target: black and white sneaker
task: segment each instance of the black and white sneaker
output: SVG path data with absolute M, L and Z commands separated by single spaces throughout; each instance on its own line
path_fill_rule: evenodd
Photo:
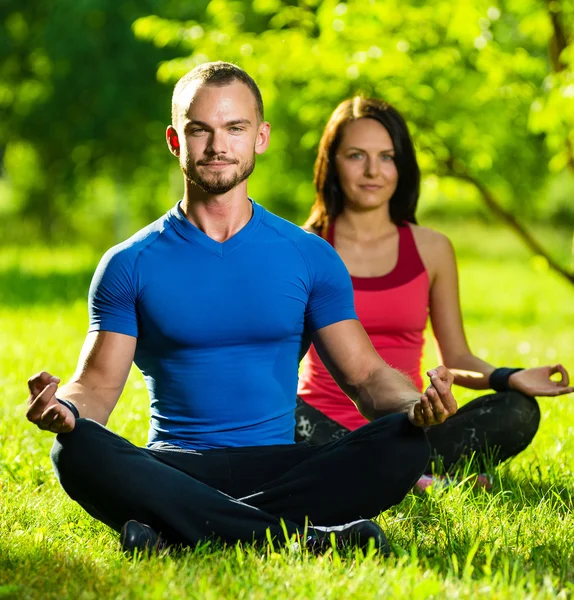
M 374 547 L 381 555 L 387 556 L 391 554 L 391 550 L 390 545 L 381 527 L 373 521 L 366 519 L 362 519 L 341 526 L 327 527 L 315 526 L 310 528 L 310 532 L 305 542 L 305 546 L 313 553 L 321 553 L 333 547 L 332 542 L 332 533 L 334 537 L 335 549 L 340 550 L 347 548 L 359 548 L 366 551 L 369 547 L 372 539 Z
M 134 520 L 130 520 L 123 525 L 120 535 L 120 542 L 123 552 L 127 554 L 132 554 L 137 551 L 143 554 L 155 554 L 167 547 L 165 543 L 157 533 L 149 526 Z

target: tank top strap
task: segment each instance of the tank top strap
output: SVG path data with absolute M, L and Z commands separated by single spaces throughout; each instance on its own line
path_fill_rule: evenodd
M 397 228 L 399 233 L 399 253 L 397 265 L 395 270 L 400 272 L 404 278 L 409 279 L 415 277 L 426 270 L 417 248 L 413 233 L 410 224 L 405 221 Z
M 334 246 L 334 239 L 335 225 L 335 221 L 331 221 L 329 225 L 326 232 L 325 239 L 333 248 Z

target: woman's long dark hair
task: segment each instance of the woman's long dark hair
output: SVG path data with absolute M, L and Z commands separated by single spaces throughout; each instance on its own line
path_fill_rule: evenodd
M 405 122 L 401 115 L 391 106 L 380 100 L 363 98 L 357 96 L 344 101 L 335 109 L 326 126 L 320 142 L 314 171 L 315 201 L 304 227 L 324 234 L 329 226 L 342 213 L 344 206 L 344 197 L 338 176 L 335 159 L 342 136 L 344 126 L 351 121 L 368 118 L 378 121 L 388 132 L 393 143 L 395 154 L 394 158 L 398 174 L 397 188 L 390 200 L 389 208 L 391 221 L 397 225 L 407 222 L 416 223 L 415 215 L 420 189 L 420 172 L 415 153 L 414 147 Z

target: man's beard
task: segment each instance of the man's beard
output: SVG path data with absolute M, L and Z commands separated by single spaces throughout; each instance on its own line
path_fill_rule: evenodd
M 185 165 L 181 165 L 182 170 L 186 179 L 194 183 L 203 190 L 206 194 L 217 195 L 224 194 L 232 189 L 248 178 L 254 170 L 255 164 L 255 156 L 254 154 L 248 162 L 238 163 L 238 168 L 234 174 L 226 177 L 223 173 L 214 172 L 209 179 L 202 177 L 195 163 L 187 155 Z M 223 161 L 213 158 L 212 162 L 223 162 Z M 210 161 L 201 161 L 197 164 L 206 164 Z

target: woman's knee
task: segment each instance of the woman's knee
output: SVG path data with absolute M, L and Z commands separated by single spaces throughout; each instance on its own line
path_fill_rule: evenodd
M 539 427 L 541 415 L 539 406 L 537 400 L 534 398 L 513 390 L 506 393 L 507 414 L 509 430 L 521 433 L 525 441 L 528 440 L 528 444 L 533 439 Z

